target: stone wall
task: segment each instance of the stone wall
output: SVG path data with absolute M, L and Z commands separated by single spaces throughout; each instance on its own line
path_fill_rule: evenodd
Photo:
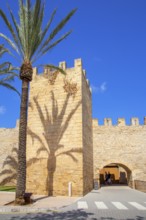
M 0 185 L 10 185 L 8 186 L 15 185 L 16 183 L 17 165 L 17 161 L 18 137 L 18 123 L 19 123 L 18 121 L 15 128 L 5 129 L 7 128 L 0 128 L 0 144 L 1 142 L 0 151 Z
M 99 126 L 97 120 L 93 120 L 93 135 L 94 157 L 94 178 L 97 179 L 99 178 L 99 171 L 105 166 L 111 164 L 116 164 L 124 168 L 127 172 L 129 184 L 133 181 L 137 180 L 146 181 L 146 129 L 146 125 L 139 125 L 138 118 L 132 118 L 131 122 L 133 123 L 129 126 L 125 125 L 125 121 L 122 117 L 122 119 L 118 119 L 118 124 L 114 126 L 112 124 L 111 119 L 105 119 L 104 126 Z
M 35 194 L 58 195 L 67 195 L 70 193 L 74 196 L 81 196 L 89 192 L 93 187 L 93 179 L 99 181 L 101 169 L 108 165 L 115 165 L 126 171 L 126 177 L 130 186 L 145 192 L 146 180 L 146 117 L 144 120 L 144 125 L 140 125 L 137 118 L 131 118 L 131 125 L 126 125 L 123 118 L 118 119 L 117 125 L 113 125 L 110 118 L 104 120 L 104 125 L 100 126 L 97 120 L 92 120 L 92 110 L 91 93 L 89 83 L 86 79 L 85 70 L 82 69 L 82 63 L 80 59 L 75 60 L 73 68 L 67 68 L 66 63 L 62 62 L 58 65 L 65 70 L 67 74 L 63 75 L 53 70 L 46 68 L 42 74 L 38 74 L 36 68 L 34 68 L 33 80 L 30 85 L 30 91 L 28 117 L 27 144 L 27 191 Z M 0 184 L 14 185 L 16 183 L 17 165 L 18 131 L 18 121 L 16 128 L 8 129 L 0 128 L 0 141 L 1 145 L 0 152 Z M 71 190 L 69 193 L 69 186 Z
M 88 80 L 86 80 L 85 72 L 85 70 L 83 75 L 82 73 L 82 97 L 83 103 L 82 101 L 83 115 L 83 178 L 84 190 L 84 194 L 85 194 L 93 189 L 93 142 L 92 123 L 92 108 L 91 97 L 91 93 Z
M 134 188 L 141 191 L 146 193 L 146 181 L 136 180 L 134 182 Z

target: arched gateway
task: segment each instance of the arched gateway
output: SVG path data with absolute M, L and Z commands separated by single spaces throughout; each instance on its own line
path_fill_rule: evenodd
M 116 184 L 121 185 L 127 185 L 131 187 L 133 187 L 132 176 L 132 172 L 126 165 L 118 163 L 111 163 L 106 165 L 98 171 L 100 172 L 98 173 L 97 174 L 99 178 L 99 184 L 100 186 L 109 184 L 106 181 L 106 174 L 110 173 L 111 177 L 111 181 L 110 185 Z
M 118 169 L 113 173 L 116 182 L 118 177 L 118 181 L 127 181 L 128 185 L 135 187 L 146 192 L 146 119 L 143 126 L 140 126 L 137 118 L 133 118 L 130 126 L 126 126 L 124 119 L 119 119 L 117 125 L 113 126 L 110 118 L 105 120 L 104 125 L 98 126 L 98 120 L 92 120 L 92 111 L 91 90 L 85 72 L 82 68 L 82 63 L 80 59 L 76 59 L 73 68 L 67 68 L 65 62 L 61 62 L 60 66 L 67 72 L 66 76 L 46 67 L 43 74 L 37 74 L 37 68 L 34 69 L 33 80 L 30 85 L 30 91 L 28 117 L 27 152 L 27 191 L 37 194 L 56 195 L 68 195 L 69 191 L 74 196 L 80 196 L 84 195 L 93 189 L 93 183 L 96 181 L 100 182 L 105 169 Z M 12 164 L 6 158 L 13 160 L 12 156 L 16 157 L 16 149 L 18 146 L 18 126 L 13 129 L 0 129 L 0 140 L 1 144 L 0 155 L 0 173 L 6 175 L 0 175 L 0 181 L 4 183 L 3 178 L 7 179 L 7 172 L 3 171 L 10 169 Z M 16 171 L 14 169 L 15 174 L 11 176 L 16 176 Z

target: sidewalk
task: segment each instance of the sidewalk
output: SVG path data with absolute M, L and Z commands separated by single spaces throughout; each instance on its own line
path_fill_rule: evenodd
M 56 211 L 60 209 L 70 205 L 80 199 L 80 197 L 69 197 L 61 196 L 53 197 L 49 197 L 41 195 L 33 195 L 32 199 L 36 201 L 32 204 L 24 206 L 17 206 L 5 205 L 15 200 L 15 193 L 13 192 L 0 192 L 0 214 L 3 213 L 9 213 L 13 212 L 17 213 L 20 212 L 24 213 L 31 212 L 41 212 Z

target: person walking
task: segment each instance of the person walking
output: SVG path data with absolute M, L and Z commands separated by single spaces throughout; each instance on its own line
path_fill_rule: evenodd
M 105 172 L 105 183 L 107 186 L 108 182 L 108 174 L 109 173 Z
M 107 178 L 107 182 L 109 185 L 112 184 L 111 177 L 110 171 L 109 173 L 108 171 Z

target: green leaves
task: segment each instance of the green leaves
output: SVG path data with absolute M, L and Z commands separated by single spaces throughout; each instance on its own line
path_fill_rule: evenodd
M 4 39 L 11 49 L 11 54 L 14 54 L 14 50 L 16 52 L 18 57 L 22 59 L 22 64 L 26 61 L 33 63 L 38 59 L 56 46 L 62 41 L 70 35 L 72 31 L 68 31 L 68 32 L 62 35 L 57 38 L 57 36 L 77 10 L 75 9 L 68 13 L 56 26 L 53 30 L 50 31 L 51 26 L 55 18 L 56 12 L 56 8 L 52 13 L 45 26 L 43 22 L 44 16 L 44 10 L 45 6 L 43 0 L 36 0 L 33 6 L 31 3 L 31 0 L 26 0 L 24 4 L 24 0 L 19 0 L 19 10 L 18 14 L 19 16 L 17 20 L 15 16 L 9 6 L 8 9 L 10 14 L 11 20 L 10 22 L 8 18 L 4 12 L 0 8 L 0 17 L 3 21 L 8 29 L 8 30 L 12 37 L 8 37 L 5 33 L 0 33 L 0 37 Z M 10 89 L 14 90 L 19 94 L 13 86 L 8 83 L 15 77 L 14 70 L 10 70 L 8 66 L 7 67 L 5 62 L 0 68 L 0 74 L 9 74 L 8 76 L 6 75 L 1 79 L 0 77 L 0 84 Z M 55 68 L 61 72 L 61 73 L 65 74 L 64 70 L 60 68 L 50 65 L 51 67 Z M 3 48 L 1 51 L 1 54 L 9 51 Z
M 52 43 L 52 41 L 56 36 L 62 29 L 69 20 L 73 15 L 76 11 L 76 9 L 75 9 L 73 10 L 58 24 L 49 35 L 47 39 L 44 42 L 39 51 L 39 54 L 40 52 L 42 56 L 44 54 L 53 47 L 50 45 L 54 45 L 55 46 L 68 36 L 71 32 L 72 31 L 70 31 L 58 40 L 55 40 L 57 41 Z
M 66 75 L 66 73 L 62 68 L 54 66 L 55 65 L 49 64 L 44 66 L 51 69 L 57 70 L 63 74 Z
M 15 71 L 18 69 L 13 67 L 12 66 L 9 62 L 2 62 L 4 63 L 0 64 L 0 86 L 3 86 L 14 91 L 20 96 L 20 94 L 17 89 L 10 84 L 14 79 L 15 77 L 19 77 L 19 76 Z M 6 52 L 10 52 L 2 45 L 0 45 L 0 57 L 2 57 L 2 55 Z
M 31 0 L 26 0 L 24 4 L 24 0 L 19 0 L 19 17 L 18 21 L 9 7 L 9 11 L 11 18 L 11 23 L 3 11 L 0 8 L 0 17 L 4 22 L 8 29 L 11 35 L 11 38 L 0 32 L 0 36 L 5 39 L 6 42 L 11 46 L 12 50 L 16 51 L 18 55 L 22 58 L 22 62 L 26 60 L 32 62 L 36 61 L 39 57 L 47 53 L 47 52 L 58 44 L 67 37 L 68 37 L 71 32 L 72 31 L 68 31 L 68 32 L 57 39 L 56 37 L 77 10 L 75 9 L 68 13 L 57 25 L 52 31 L 49 31 L 56 14 L 56 8 L 52 13 L 46 25 L 45 26 L 43 22 L 44 14 L 44 10 L 45 6 L 43 0 L 36 0 L 34 4 L 35 5 L 31 5 Z

